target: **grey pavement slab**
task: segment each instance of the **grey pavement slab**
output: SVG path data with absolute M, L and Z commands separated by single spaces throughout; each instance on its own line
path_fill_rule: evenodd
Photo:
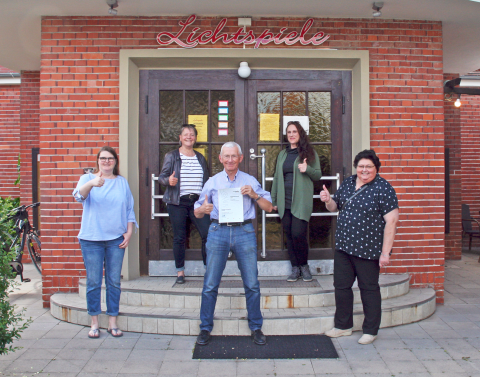
M 237 370 L 236 368 L 237 376 L 244 375 L 272 375 L 275 371 L 275 364 L 274 360 L 240 360 L 236 362 Z
M 154 374 L 158 373 L 163 361 L 162 359 L 151 358 L 147 360 L 148 359 L 143 359 L 136 357 L 129 357 L 125 362 L 119 372 L 123 374 L 127 373 L 130 374 L 134 374 L 138 376 L 142 376 L 146 374 Z
M 287 375 L 311 375 L 315 374 L 313 366 L 311 360 L 307 359 L 298 359 L 294 360 L 275 360 L 275 373 L 280 376 Z
M 187 377 L 213 376 L 218 377 L 296 376 L 403 377 L 480 377 L 480 267 L 477 255 L 464 253 L 462 261 L 447 261 L 445 275 L 445 304 L 439 306 L 432 316 L 421 322 L 392 328 L 381 329 L 378 338 L 373 344 L 366 346 L 358 345 L 361 332 L 355 332 L 352 336 L 332 339 L 340 358 L 335 359 L 259 360 L 192 360 L 192 353 L 195 343 L 195 336 L 178 336 L 125 332 L 123 338 L 114 338 L 103 330 L 99 339 L 87 339 L 88 328 L 60 321 L 51 316 L 48 310 L 42 307 L 41 285 L 30 265 L 26 267 L 26 273 L 33 278 L 32 282 L 23 284 L 10 297 L 12 302 L 27 309 L 24 313 L 32 316 L 33 322 L 14 345 L 23 348 L 13 353 L 0 356 L 0 377 L 34 376 L 63 377 L 123 377 L 136 376 L 149 377 L 164 376 Z

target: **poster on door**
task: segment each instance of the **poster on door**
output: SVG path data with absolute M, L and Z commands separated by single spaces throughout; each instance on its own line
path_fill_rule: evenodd
M 207 142 L 208 140 L 208 115 L 188 115 L 188 123 L 190 124 L 194 124 L 196 127 L 198 133 L 197 136 L 197 142 Z
M 262 113 L 260 116 L 260 130 L 259 141 L 280 141 L 279 133 L 280 121 L 280 114 L 271 114 Z

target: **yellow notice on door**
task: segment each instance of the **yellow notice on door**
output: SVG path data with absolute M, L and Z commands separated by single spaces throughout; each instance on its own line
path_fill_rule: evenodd
M 280 114 L 260 114 L 260 130 L 259 141 L 279 141 L 280 119 Z
M 194 149 L 194 150 L 200 153 L 208 160 L 207 149 L 207 147 L 203 146 L 195 148 Z
M 196 127 L 198 133 L 197 138 L 197 142 L 207 142 L 208 136 L 208 115 L 188 115 L 188 123 L 190 124 L 194 124 Z

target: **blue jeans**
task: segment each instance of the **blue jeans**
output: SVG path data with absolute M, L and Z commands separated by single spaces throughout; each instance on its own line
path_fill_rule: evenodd
M 121 236 L 119 238 L 107 241 L 91 241 L 79 239 L 87 275 L 87 288 L 86 292 L 88 315 L 95 316 L 101 314 L 101 289 L 103 274 L 103 270 L 105 265 L 106 297 L 107 315 L 114 316 L 118 316 L 121 290 L 120 286 L 121 272 L 125 249 L 122 249 L 118 247 L 123 241 L 125 237 Z
M 258 279 L 257 258 L 257 246 L 255 230 L 251 223 L 241 226 L 236 226 L 232 227 L 216 223 L 212 223 L 209 228 L 206 247 L 207 253 L 207 268 L 205 273 L 200 314 L 201 323 L 199 328 L 202 330 L 212 331 L 214 314 L 220 281 L 228 258 L 229 250 L 234 251 L 243 281 L 246 298 L 246 303 L 248 314 L 248 320 L 249 328 L 253 331 L 262 328 L 263 320 L 260 308 L 260 288 Z

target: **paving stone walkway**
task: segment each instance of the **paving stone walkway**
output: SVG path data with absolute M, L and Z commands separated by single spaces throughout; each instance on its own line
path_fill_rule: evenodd
M 26 276 L 31 277 L 33 282 L 22 284 L 19 290 L 11 295 L 11 301 L 20 307 L 26 307 L 25 315 L 34 321 L 15 344 L 23 348 L 11 354 L 0 356 L 0 376 L 100 377 L 209 376 L 221 377 L 294 376 L 363 376 L 380 377 L 405 376 L 480 377 L 480 265 L 477 254 L 464 253 L 462 261 L 446 261 L 445 305 L 438 306 L 435 315 L 419 323 L 380 330 L 379 337 L 372 345 L 362 346 L 356 342 L 362 333 L 356 332 L 350 337 L 334 339 L 334 343 L 339 355 L 339 360 L 306 359 L 288 360 L 191 360 L 195 337 L 189 336 L 153 335 L 133 333 L 125 333 L 124 337 L 115 339 L 102 330 L 100 339 L 87 339 L 88 328 L 62 322 L 52 317 L 47 309 L 42 308 L 40 280 L 31 266 L 26 266 Z

